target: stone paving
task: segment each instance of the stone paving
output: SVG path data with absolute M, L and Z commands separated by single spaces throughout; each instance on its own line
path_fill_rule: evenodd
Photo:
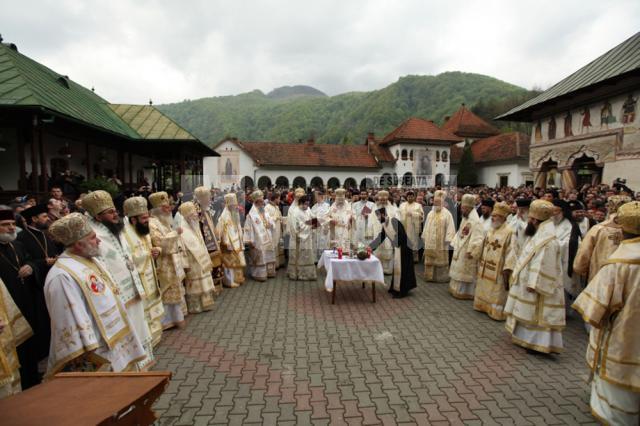
M 371 292 L 355 284 L 339 287 L 337 305 L 331 305 L 320 276 L 317 282 L 290 282 L 282 269 L 276 278 L 263 283 L 249 281 L 238 289 L 225 289 L 212 312 L 191 316 L 185 329 L 166 332 L 157 351 L 157 369 L 173 371 L 171 383 L 155 406 L 160 425 L 221 424 L 336 424 L 594 424 L 588 408 L 589 389 L 584 354 L 587 337 L 580 319 L 570 318 L 564 334 L 566 352 L 556 356 L 532 355 L 511 343 L 503 325 L 472 309 L 472 302 L 455 300 L 449 295 L 445 284 L 418 282 L 418 286 L 407 299 L 393 299 L 379 286 L 377 304 L 370 303 Z

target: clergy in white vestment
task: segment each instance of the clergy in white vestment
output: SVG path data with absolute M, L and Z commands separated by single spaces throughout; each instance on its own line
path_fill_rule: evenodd
M 91 217 L 88 222 L 101 241 L 99 260 L 104 264 L 112 275 L 117 285 L 117 293 L 126 308 L 129 319 L 135 329 L 136 334 L 143 346 L 147 355 L 145 359 L 139 364 L 139 369 L 148 369 L 154 361 L 151 331 L 145 317 L 144 301 L 146 293 L 133 259 L 133 253 L 124 235 L 124 223 L 114 205 L 111 195 L 107 191 L 98 190 L 86 194 L 82 199 L 83 207 Z
M 117 294 L 121 289 L 111 269 L 99 259 L 102 247 L 101 241 L 83 215 L 79 213 L 72 213 L 57 220 L 50 226 L 49 231 L 54 239 L 65 246 L 65 250 L 59 257 L 47 275 L 44 288 L 46 303 L 51 317 L 51 339 L 46 376 L 50 377 L 59 372 L 68 371 L 137 371 L 148 364 L 147 355 L 124 304 Z
M 394 267 L 394 248 L 391 241 L 385 238 L 374 252 L 382 264 L 384 273 L 386 275 L 392 275 Z M 375 211 L 384 207 L 387 219 L 397 218 L 397 207 L 389 201 L 389 192 L 385 190 L 379 190 L 376 195 L 376 204 Z M 382 231 L 383 226 L 377 218 L 375 214 L 369 216 L 369 220 L 373 220 L 373 224 L 374 236 L 379 235 Z
M 512 253 L 517 259 L 525 242 L 525 232 L 528 222 L 529 207 L 531 203 L 531 199 L 523 198 L 516 198 L 517 211 L 515 217 L 510 225 L 511 225 L 513 232 Z
M 194 188 L 194 201 L 200 224 L 200 228 L 212 265 L 212 269 L 211 273 L 216 294 L 222 292 L 224 272 L 222 264 L 222 255 L 214 222 L 214 214 L 211 207 L 211 203 L 212 195 L 210 189 L 204 186 Z
M 449 272 L 450 280 L 449 287 L 449 291 L 455 298 L 462 299 L 473 299 L 475 284 L 478 259 L 482 250 L 482 244 L 484 237 L 484 233 L 475 208 L 475 196 L 471 194 L 463 194 L 461 202 L 460 210 L 462 217 L 461 222 L 452 242 L 453 254 Z
M 495 202 L 492 198 L 484 198 L 481 202 L 479 219 L 485 233 L 491 229 L 492 220 L 491 219 L 491 213 L 493 209 Z
M 503 202 L 495 203 L 492 213 L 492 229 L 485 235 L 482 252 L 478 264 L 478 269 L 474 300 L 474 309 L 486 313 L 492 320 L 505 321 L 504 307 L 507 299 L 509 288 L 509 277 L 513 269 L 514 255 L 512 257 L 513 231 L 510 225 L 505 220 L 510 211 L 507 204 Z
M 264 196 L 262 191 L 258 190 L 251 194 L 253 204 L 246 218 L 244 226 L 244 243 L 249 246 L 247 265 L 248 273 L 254 280 L 263 282 L 270 278 L 275 277 L 276 255 L 273 244 L 271 231 L 275 225 L 273 218 L 266 213 L 265 208 Z
M 591 398 L 590 402 L 592 413 L 601 423 L 615 425 L 640 425 L 640 326 L 640 245 L 640 202 L 634 201 L 619 207 L 616 220 L 622 227 L 623 241 L 576 300 L 573 306 L 591 326 L 586 358 L 592 377 Z
M 30 337 L 33 335 L 33 331 L 15 303 L 10 294 L 3 281 L 0 278 L 0 393 L 0 399 L 21 392 L 20 366 L 16 349 Z
M 274 225 L 271 231 L 271 238 L 276 256 L 276 269 L 283 267 L 285 264 L 285 260 L 283 238 L 283 226 L 284 228 L 283 217 L 280 208 L 280 193 L 274 192 L 270 195 L 268 203 L 265 206 L 266 213 L 272 218 Z
M 553 204 L 545 200 L 536 200 L 531 203 L 529 214 L 529 222 L 526 233 L 531 237 L 526 243 L 515 265 L 510 281 L 510 289 L 504 311 L 507 316 L 506 329 L 511 335 L 514 343 L 530 350 L 545 353 L 560 353 L 563 349 L 562 331 L 565 326 L 565 305 L 560 248 L 556 238 L 554 222 L 551 218 L 553 213 Z
M 218 220 L 217 227 L 217 232 L 220 236 L 220 240 L 222 251 L 222 258 L 224 269 L 224 286 L 230 288 L 235 288 L 241 285 L 245 282 L 244 269 L 246 265 L 246 261 L 244 253 L 243 231 L 238 206 L 238 200 L 235 193 L 229 193 L 224 196 L 225 207 Z
M 351 229 L 353 221 L 352 209 L 346 199 L 346 190 L 343 188 L 339 188 L 335 190 L 335 202 L 330 206 L 329 213 L 330 239 L 330 245 L 333 247 L 337 247 L 342 248 L 345 252 L 349 252 L 352 249 L 351 244 Z
M 581 239 L 579 228 L 573 221 L 568 202 L 560 199 L 555 199 L 551 202 L 554 204 L 554 213 L 552 217 L 555 227 L 556 237 L 561 251 L 563 283 L 565 290 L 572 300 L 583 289 L 580 285 L 579 274 L 573 274 L 573 263 L 578 246 Z
M 433 199 L 433 208 L 427 215 L 422 235 L 424 246 L 424 263 L 425 267 L 424 276 L 425 281 L 432 282 L 449 282 L 449 259 L 448 259 L 450 244 L 453 240 L 455 235 L 455 225 L 451 214 L 448 209 L 443 207 L 445 195 L 444 191 L 439 190 L 435 192 Z
M 298 200 L 307 193 L 305 191 L 303 188 L 296 188 L 294 191 L 294 195 L 293 200 L 287 211 L 284 230 L 285 236 L 290 236 L 289 230 L 293 228 L 293 220 L 294 216 L 293 213 L 299 208 L 299 204 Z M 286 247 L 286 249 L 290 249 L 290 247 Z M 291 242 L 289 239 L 289 245 Z
M 183 283 L 185 276 L 184 253 L 180 236 L 183 229 L 176 225 L 172 213 L 172 207 L 167 193 L 163 191 L 150 194 L 149 199 L 152 209 L 149 224 L 152 245 L 159 248 L 160 252 L 156 260 L 156 268 L 161 292 L 165 315 L 162 321 L 163 329 L 169 329 L 175 327 L 183 327 L 185 323 L 184 318 L 188 313 L 185 298 L 185 291 Z
M 409 245 L 413 253 L 413 259 L 414 263 L 418 261 L 418 252 L 422 245 L 421 233 L 422 229 L 422 224 L 424 220 L 424 211 L 422 205 L 415 202 L 415 194 L 412 190 L 406 191 L 406 201 L 400 204 L 398 211 L 398 218 L 401 222 L 407 234 L 409 241 Z
M 374 225 L 376 221 L 373 218 L 376 207 L 375 203 L 369 201 L 367 191 L 363 189 L 360 193 L 360 200 L 351 204 L 354 218 L 352 233 L 354 244 L 362 243 L 366 246 L 368 246 L 375 236 L 374 233 Z
M 183 218 L 182 228 L 183 232 L 180 236 L 182 240 L 185 253 L 185 298 L 189 314 L 194 314 L 212 310 L 214 305 L 215 295 L 215 290 L 213 278 L 211 272 L 213 267 L 208 250 L 201 232 L 200 222 L 196 205 L 192 202 L 185 202 L 180 205 L 179 211 Z
M 294 209 L 290 224 L 290 245 L 289 261 L 287 271 L 289 279 L 294 280 L 315 280 L 317 276 L 315 264 L 315 249 L 313 246 L 313 227 L 315 223 L 312 217 L 307 196 L 303 196 L 298 199 L 298 206 Z
M 125 221 L 124 235 L 132 252 L 132 257 L 144 288 L 146 296 L 144 300 L 145 316 L 151 333 L 153 346 L 157 346 L 160 342 L 162 334 L 162 320 L 164 316 L 164 309 L 155 266 L 155 260 L 160 253 L 160 248 L 152 246 L 149 225 L 150 215 L 147 207 L 148 203 L 144 197 L 130 197 L 123 203 L 123 211 L 126 216 Z
M 323 191 L 319 190 L 313 192 L 315 198 L 315 204 L 310 208 L 312 217 L 317 220 L 317 225 L 313 230 L 313 244 L 316 251 L 316 258 L 318 260 L 323 250 L 335 247 L 330 245 L 330 206 Z
M 631 197 L 625 196 L 615 195 L 609 197 L 607 201 L 607 209 L 609 214 L 606 220 L 591 227 L 579 246 L 574 260 L 573 271 L 584 277 L 587 284 L 604 265 L 613 252 L 617 249 L 622 240 L 623 234 L 621 226 L 615 220 L 619 207 L 631 201 Z

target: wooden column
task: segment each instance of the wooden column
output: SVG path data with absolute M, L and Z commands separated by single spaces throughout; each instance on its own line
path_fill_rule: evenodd
M 19 174 L 18 187 L 20 191 L 26 191 L 27 187 L 26 176 L 26 163 L 25 144 L 27 136 L 27 133 L 24 128 L 20 127 L 17 130 L 17 147 L 19 170 Z
M 40 162 L 41 176 L 41 187 L 43 192 L 48 192 L 47 166 L 44 148 L 42 126 L 38 126 L 37 129 L 39 149 Z
M 31 168 L 32 172 L 31 179 L 31 187 L 34 192 L 39 192 L 38 168 L 37 157 L 36 145 L 37 141 L 37 134 L 36 129 L 38 120 L 37 115 L 34 115 L 30 128 L 30 136 L 31 144 L 30 148 L 31 162 Z
M 85 154 L 86 160 L 85 158 L 86 166 L 86 178 L 88 181 L 91 177 L 91 169 L 92 169 L 90 153 L 90 146 L 88 141 L 86 142 L 85 143 Z
M 132 154 L 130 150 L 128 153 L 129 173 L 129 180 L 130 188 L 131 190 L 135 190 L 137 186 L 137 182 L 134 179 L 133 173 Z

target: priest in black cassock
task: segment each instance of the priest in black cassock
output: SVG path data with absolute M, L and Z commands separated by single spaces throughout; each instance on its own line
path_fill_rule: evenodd
M 21 214 L 25 223 L 23 230 L 18 234 L 17 239 L 23 246 L 29 258 L 36 265 L 33 276 L 36 284 L 34 291 L 39 306 L 43 306 L 45 302 L 44 295 L 44 285 L 47 273 L 62 251 L 60 246 L 49 237 L 48 228 L 50 223 L 47 204 L 40 204 L 24 210 Z M 42 358 L 46 357 L 49 351 L 50 329 L 50 320 L 47 309 L 40 308 L 36 311 L 37 317 L 37 326 L 31 325 L 38 340 L 38 356 Z
M 37 334 L 36 330 L 40 330 L 44 327 L 38 321 L 42 320 L 44 309 L 46 315 L 46 306 L 43 300 L 39 299 L 38 285 L 35 279 L 35 274 L 38 266 L 29 257 L 23 245 L 17 239 L 15 217 L 12 210 L 0 210 L 0 276 L 17 306 L 34 331 L 34 335 L 17 348 L 17 353 L 20 364 L 20 370 L 22 389 L 24 390 L 39 383 L 38 362 L 47 355 L 39 350 L 44 347 L 43 336 Z
M 408 243 L 408 237 L 402 224 L 396 217 L 390 218 L 387 216 L 385 208 L 379 208 L 375 213 L 377 218 L 383 225 L 380 234 L 369 244 L 373 252 L 387 237 L 390 240 L 394 248 L 394 257 L 392 281 L 389 290 L 394 298 L 401 298 L 406 296 L 410 290 L 416 287 L 416 281 L 413 260 L 413 252 Z

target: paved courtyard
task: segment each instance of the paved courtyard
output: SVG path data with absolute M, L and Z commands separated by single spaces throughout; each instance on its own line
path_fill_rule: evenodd
M 331 305 L 320 276 L 317 282 L 290 282 L 282 269 L 276 279 L 263 283 L 249 281 L 239 289 L 225 289 L 213 312 L 190 316 L 186 329 L 166 332 L 157 352 L 157 368 L 174 372 L 170 386 L 156 404 L 160 424 L 347 424 L 593 424 L 588 405 L 587 369 L 583 360 L 587 336 L 579 319 L 570 318 L 564 335 L 566 351 L 558 356 L 531 355 L 511 343 L 502 325 L 473 310 L 471 301 L 457 301 L 449 295 L 445 284 L 420 282 L 409 298 L 393 300 L 379 287 L 377 304 L 370 303 L 370 293 L 355 285 L 339 287 L 337 305 Z

